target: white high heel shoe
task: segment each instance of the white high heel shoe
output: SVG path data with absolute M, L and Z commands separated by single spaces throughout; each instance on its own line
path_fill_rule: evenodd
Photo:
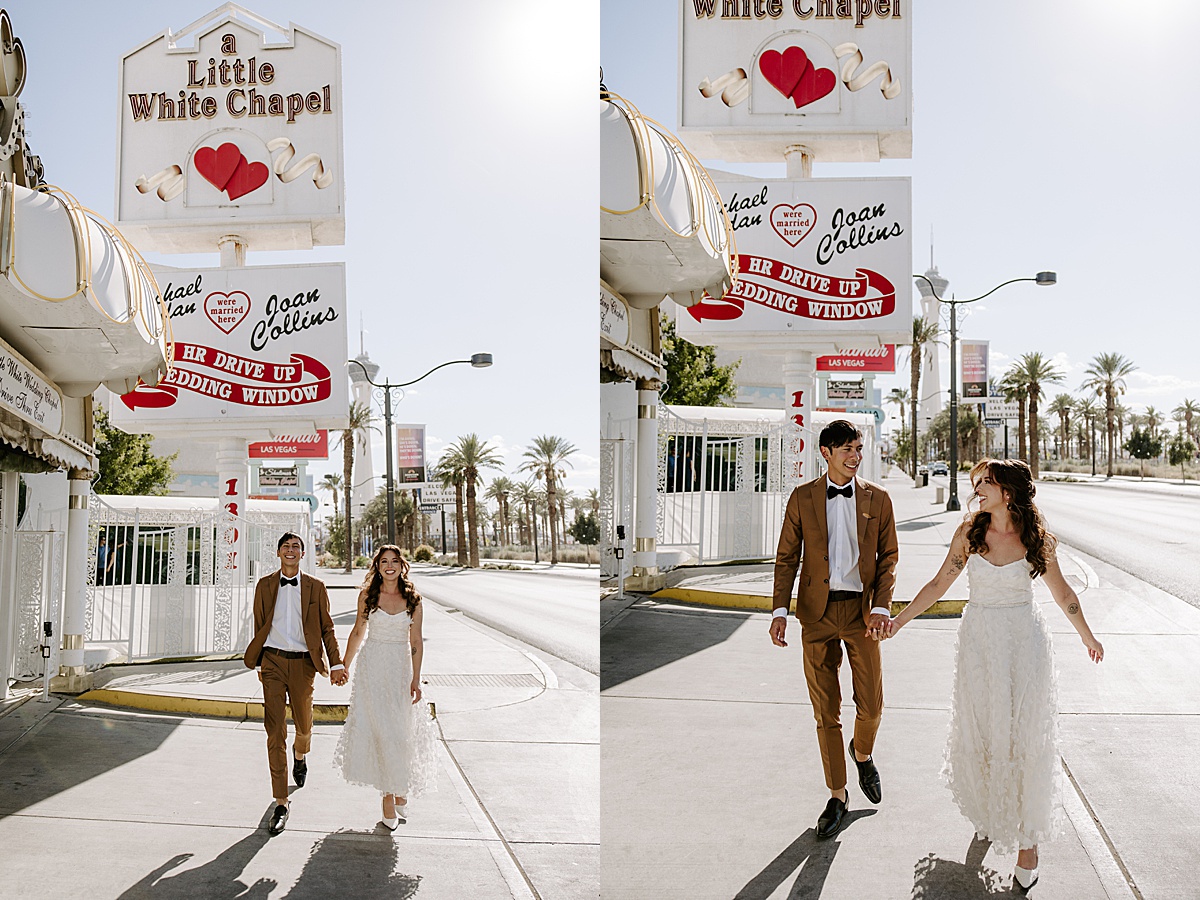
M 1014 880 L 1023 890 L 1027 891 L 1033 887 L 1038 880 L 1038 868 L 1027 869 L 1018 865 L 1014 867 Z
M 381 819 L 385 827 L 394 832 L 398 827 L 401 807 L 397 806 L 395 808 L 396 815 L 390 818 L 381 815 Z

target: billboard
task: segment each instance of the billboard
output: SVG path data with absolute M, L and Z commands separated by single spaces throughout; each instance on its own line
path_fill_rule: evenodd
M 865 384 L 860 381 L 836 381 L 832 380 L 828 382 L 826 396 L 828 400 L 865 400 Z
M 869 374 L 896 373 L 896 344 L 886 344 L 880 347 L 869 349 L 849 349 L 835 355 L 819 356 L 816 360 L 816 372 L 821 373 L 865 373 Z
M 965 401 L 982 403 L 988 400 L 989 374 L 989 341 L 959 341 L 962 392 L 960 397 Z
M 911 88 L 911 6 L 903 0 L 858 0 L 833 3 L 829 0 L 680 0 L 681 18 L 678 91 L 680 132 L 694 154 L 738 161 L 780 161 L 785 146 L 803 143 L 822 161 L 873 161 L 882 157 L 907 158 L 911 156 L 912 93 Z
M 344 168 L 342 158 L 342 106 L 340 46 L 296 25 L 281 27 L 227 4 L 177 33 L 165 30 L 124 55 L 120 64 L 116 194 L 117 226 L 139 249 L 166 252 L 211 252 L 226 233 L 250 238 L 255 249 L 307 249 L 317 244 L 344 244 Z
M 736 235 L 739 269 L 737 283 L 721 298 L 704 297 L 702 302 L 678 312 L 677 332 L 692 343 L 718 343 L 724 337 L 757 333 L 765 336 L 800 335 L 817 339 L 862 340 L 866 335 L 882 343 L 911 339 L 911 184 L 908 178 L 789 180 L 759 180 L 714 174 L 714 181 L 725 203 Z
M 328 437 L 328 430 L 321 429 L 312 434 L 284 434 L 267 441 L 249 443 L 248 452 L 248 459 L 282 459 L 307 460 L 328 459 L 329 454 Z
M 168 305 L 173 339 L 172 369 L 156 387 L 141 385 L 112 404 L 112 423 L 126 431 L 164 434 L 174 429 L 193 437 L 225 434 L 250 435 L 266 430 L 309 432 L 317 428 L 345 428 L 349 403 L 345 364 L 346 352 L 344 263 L 207 269 L 152 267 Z
M 410 488 L 424 484 L 426 480 L 425 425 L 396 425 L 395 429 L 397 472 L 396 488 Z
M 258 483 L 260 487 L 298 487 L 298 471 L 296 466 L 284 467 L 264 467 L 259 470 Z

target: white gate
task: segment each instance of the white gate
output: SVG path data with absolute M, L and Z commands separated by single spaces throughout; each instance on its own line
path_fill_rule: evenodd
M 251 639 L 253 590 L 258 579 L 278 567 L 277 540 L 285 530 L 306 535 L 308 522 L 304 510 L 294 514 L 251 512 L 244 517 L 193 510 L 148 508 L 116 509 L 93 495 L 90 502 L 87 607 L 85 634 L 89 647 L 109 646 L 129 661 L 239 653 Z M 245 559 L 233 570 L 226 565 L 230 536 L 243 533 Z
M 708 562 L 773 558 L 788 496 L 798 483 L 801 431 L 788 423 L 781 424 L 764 419 L 745 421 L 705 418 L 698 421 L 681 418 L 665 405 L 658 406 L 658 509 L 657 547 L 659 551 L 681 550 L 685 561 Z
M 15 568 L 16 638 L 14 652 L 13 677 L 23 682 L 39 678 L 46 672 L 57 673 L 61 632 L 61 600 L 63 593 L 64 561 L 64 536 L 62 532 L 16 531 L 15 536 Z M 52 624 L 53 636 L 47 639 L 43 625 L 46 621 Z M 50 659 L 42 657 L 42 644 L 51 645 Z
M 628 551 L 633 544 L 634 452 L 633 442 L 623 438 L 613 439 L 602 438 L 600 444 L 600 506 L 599 513 L 601 577 L 619 577 L 619 563 L 614 552 L 618 545 L 617 525 L 625 526 L 625 540 L 620 544 Z

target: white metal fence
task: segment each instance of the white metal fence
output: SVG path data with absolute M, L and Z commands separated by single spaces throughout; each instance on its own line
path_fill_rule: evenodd
M 633 442 L 623 438 L 611 439 L 601 438 L 600 506 L 599 513 L 601 577 L 616 577 L 620 575 L 619 564 L 615 551 L 619 544 L 627 550 L 633 545 L 634 449 Z M 617 526 L 625 527 L 625 542 L 618 542 Z
M 22 682 L 39 678 L 46 672 L 57 672 L 60 640 L 60 607 L 63 590 L 64 562 L 64 536 L 62 532 L 44 531 L 18 531 L 15 535 L 15 590 L 12 596 L 16 604 L 16 636 L 13 658 L 13 677 Z M 53 635 L 47 639 L 43 629 L 44 622 L 52 623 Z M 43 658 L 41 646 L 48 643 L 52 651 L 49 659 Z
M 253 590 L 257 579 L 278 568 L 277 540 L 284 531 L 307 534 L 307 516 L 303 510 L 294 514 L 249 512 L 244 518 L 198 510 L 150 508 L 117 509 L 93 495 L 90 502 L 89 533 L 88 598 L 85 634 L 89 648 L 108 646 L 128 661 L 237 653 L 251 640 Z M 233 572 L 223 564 L 230 534 L 236 533 L 243 539 L 244 562 Z
M 666 406 L 658 406 L 658 520 L 657 547 L 659 551 L 680 550 L 685 561 L 708 562 L 773 557 L 788 497 L 799 481 L 800 431 L 787 422 L 683 419 Z

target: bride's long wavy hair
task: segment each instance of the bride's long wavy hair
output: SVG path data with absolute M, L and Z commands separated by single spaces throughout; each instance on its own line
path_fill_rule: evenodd
M 1049 555 L 1057 544 L 1056 538 L 1045 527 L 1044 520 L 1033 500 L 1036 490 L 1029 465 L 1021 460 L 983 459 L 970 470 L 970 479 L 973 487 L 985 473 L 995 485 L 1008 494 L 1007 508 L 1026 551 L 1025 557 L 1032 569 L 1031 578 L 1045 575 Z M 978 511 L 967 518 L 969 523 L 967 536 L 969 552 L 980 554 L 988 551 L 986 536 L 992 518 L 988 512 Z
M 383 554 L 389 551 L 394 552 L 399 559 L 400 575 L 398 581 L 398 588 L 406 603 L 408 613 L 412 617 L 422 597 L 408 578 L 409 563 L 403 556 L 399 547 L 393 544 L 384 544 L 378 548 L 374 555 L 363 585 L 367 593 L 365 600 L 366 615 L 369 617 L 379 606 L 379 595 L 384 580 L 380 570 L 380 561 Z

